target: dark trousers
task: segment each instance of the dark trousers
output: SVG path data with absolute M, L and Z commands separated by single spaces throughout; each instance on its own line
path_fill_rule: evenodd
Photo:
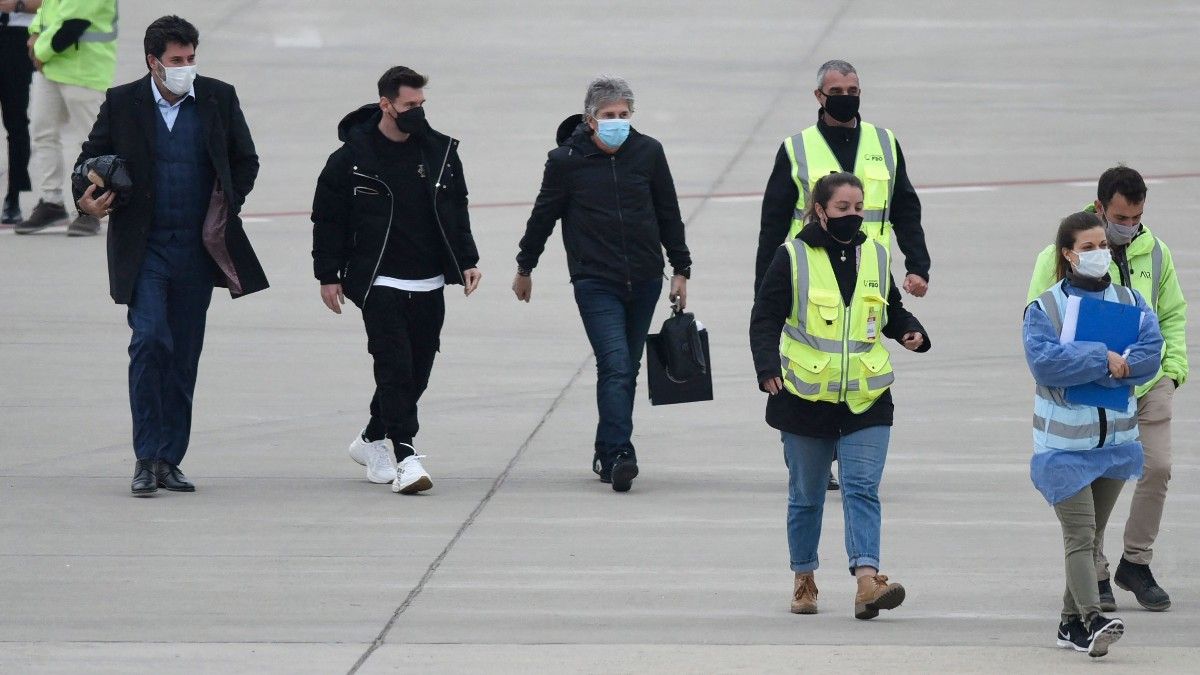
M 193 396 L 205 330 L 206 316 L 213 290 L 214 265 L 197 234 L 152 231 L 128 310 L 128 321 L 132 334 L 129 350 L 129 389 L 135 454 L 138 459 L 159 459 L 175 465 L 181 464 L 189 443 Z
M 8 143 L 7 195 L 15 195 L 19 192 L 31 190 L 31 182 L 28 170 L 31 153 L 28 112 L 33 66 L 28 57 L 26 45 L 28 34 L 25 28 L 4 27 L 0 31 L 0 109 Z
M 574 294 L 587 336 L 595 353 L 598 378 L 596 396 L 599 419 L 595 439 L 595 453 L 606 465 L 616 453 L 634 453 L 631 439 L 633 428 L 632 415 L 636 390 L 636 381 L 649 328 L 662 288 L 662 279 L 634 283 L 630 286 L 602 279 L 586 278 L 573 281 Z
M 362 310 L 368 341 L 368 350 L 373 358 L 376 389 L 370 405 L 371 418 L 365 433 L 368 440 L 379 440 L 385 436 L 392 440 L 397 460 L 402 460 L 414 452 L 401 444 L 411 445 L 419 430 L 417 403 L 427 387 L 435 358 L 440 346 L 440 336 L 445 314 L 443 289 L 421 292 L 409 292 L 383 286 L 374 286 L 370 290 Z

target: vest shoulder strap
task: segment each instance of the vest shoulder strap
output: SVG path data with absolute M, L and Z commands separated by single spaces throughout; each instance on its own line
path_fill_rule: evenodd
M 1061 335 L 1063 327 L 1063 315 L 1055 291 L 1056 287 L 1044 292 L 1036 301 L 1047 315 L 1051 321 L 1056 333 Z

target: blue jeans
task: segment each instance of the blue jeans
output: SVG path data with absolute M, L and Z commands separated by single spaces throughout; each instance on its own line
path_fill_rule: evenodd
M 206 324 L 206 313 L 213 293 L 214 265 L 198 236 L 152 230 L 126 316 L 132 333 L 129 349 L 129 393 L 133 424 L 134 453 L 138 459 L 162 460 L 175 465 L 181 464 L 189 443 L 193 395 Z
M 634 453 L 631 438 L 633 428 L 632 415 L 636 390 L 636 380 L 651 320 L 662 289 L 662 279 L 656 279 L 627 285 L 602 279 L 585 278 L 573 281 L 574 294 L 587 335 L 595 354 L 598 378 L 596 395 L 599 418 L 595 439 L 595 451 L 605 462 L 619 452 Z
M 880 552 L 881 509 L 878 492 L 886 457 L 890 434 L 889 426 L 873 426 L 836 439 L 818 438 L 782 432 L 785 461 L 789 471 L 789 490 L 787 528 L 791 567 L 794 572 L 809 572 L 818 568 L 818 548 L 821 532 L 823 511 L 832 460 L 837 455 L 844 517 L 845 545 L 851 573 L 860 565 L 879 569 Z

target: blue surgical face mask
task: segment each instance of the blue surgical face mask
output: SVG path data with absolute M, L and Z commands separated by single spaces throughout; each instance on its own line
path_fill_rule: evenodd
M 630 130 L 630 122 L 626 119 L 601 119 L 597 121 L 597 134 L 601 141 L 607 146 L 615 149 L 620 147 L 628 137 Z

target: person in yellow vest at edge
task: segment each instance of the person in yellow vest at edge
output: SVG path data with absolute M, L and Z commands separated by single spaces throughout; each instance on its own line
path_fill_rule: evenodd
M 66 223 L 71 218 L 64 195 L 71 195 L 68 170 L 62 150 L 67 146 L 73 161 L 79 148 L 88 137 L 115 74 L 118 27 L 118 0 L 43 0 L 29 27 L 29 54 L 38 73 L 34 76 L 30 101 L 31 165 L 40 199 L 28 218 L 14 227 L 16 234 L 35 233 L 48 227 Z M 99 218 L 79 210 L 67 229 L 68 236 L 88 236 L 98 234 L 101 227 Z
M 927 292 L 931 262 L 921 222 L 921 203 L 907 175 L 905 159 L 893 132 L 862 121 L 858 112 L 862 93 L 859 77 L 853 65 L 843 60 L 830 60 L 817 70 L 817 88 L 813 93 L 820 106 L 816 124 L 784 140 L 777 153 L 773 169 L 763 195 L 755 280 L 756 290 L 779 245 L 799 234 L 812 187 L 818 179 L 833 172 L 853 172 L 865 185 L 864 232 L 890 249 L 893 229 L 907 269 L 903 284 L 904 291 L 921 298 Z M 827 489 L 838 490 L 837 480 L 830 474 Z
M 789 478 L 787 529 L 791 568 L 795 574 L 790 611 L 811 615 L 818 610 L 815 577 L 827 479 L 836 450 L 843 493 L 846 550 L 851 574 L 858 580 L 853 612 L 857 619 L 873 619 L 881 610 L 897 608 L 905 598 L 905 588 L 880 574 L 881 509 L 879 491 L 893 420 L 892 367 L 881 337 L 892 338 L 911 351 L 926 352 L 931 346 L 922 324 L 903 307 L 901 296 L 892 279 L 888 248 L 863 233 L 864 194 L 862 182 L 853 174 L 842 172 L 820 178 L 813 188 L 799 236 L 777 248 L 756 295 L 750 325 L 750 341 L 760 389 L 769 393 L 765 421 L 780 431 Z
M 1097 200 L 1085 209 L 1101 216 L 1112 257 L 1109 273 L 1113 282 L 1138 291 L 1157 315 L 1164 341 L 1160 369 L 1150 381 L 1136 388 L 1137 414 L 1146 465 L 1134 491 L 1123 538 L 1123 554 L 1112 579 L 1118 587 L 1133 593 L 1138 603 L 1150 611 L 1164 611 L 1172 605 L 1169 595 L 1157 583 L 1150 569 L 1154 544 L 1160 528 L 1171 469 L 1171 425 L 1174 391 L 1186 381 L 1188 370 L 1185 301 L 1168 246 L 1141 223 L 1148 189 L 1140 173 L 1124 165 L 1107 169 L 1098 181 Z M 1031 302 L 1053 283 L 1057 256 L 1053 246 L 1042 251 L 1036 262 L 1027 300 Z M 1097 532 L 1095 563 L 1102 610 L 1113 611 L 1117 608 L 1110 581 L 1108 562 L 1103 551 L 1104 531 Z
M 1030 462 L 1030 477 L 1035 487 L 1053 508 L 1061 526 L 1065 556 L 1066 588 L 1056 638 L 1056 646 L 1103 657 L 1126 630 L 1122 619 L 1103 616 L 1094 559 L 1098 541 L 1125 481 L 1141 475 L 1143 459 L 1133 388 L 1151 381 L 1158 369 L 1163 340 L 1154 313 L 1139 292 L 1112 282 L 1109 272 L 1112 257 L 1102 221 L 1093 213 L 1079 212 L 1062 219 L 1055 238 L 1052 282 L 1026 308 L 1023 323 L 1023 345 L 1028 367 L 1036 384 L 1032 425 L 1033 453 Z M 1142 311 L 1137 340 L 1119 355 L 1102 342 L 1081 340 L 1061 341 L 1070 301 L 1074 297 L 1089 298 L 1135 306 Z M 1090 383 L 1124 391 L 1125 401 L 1123 408 L 1103 408 L 1069 401 L 1067 388 Z

